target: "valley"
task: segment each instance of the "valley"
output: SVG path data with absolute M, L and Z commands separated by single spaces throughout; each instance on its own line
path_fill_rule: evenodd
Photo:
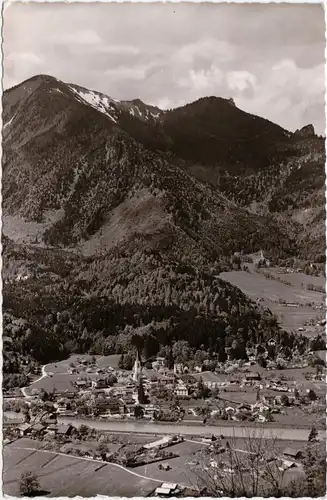
M 305 478 L 308 456 L 320 457 L 318 450 L 325 436 L 326 349 L 325 316 L 324 140 L 310 126 L 293 133 L 267 120 L 239 109 L 231 99 L 207 97 L 169 111 L 134 100 L 122 100 L 46 75 L 38 75 L 4 92 L 3 100 L 3 354 L 3 372 L 5 460 L 4 483 L 6 494 L 18 494 L 20 474 L 37 472 L 46 495 L 89 496 L 97 494 L 133 496 L 163 495 L 158 486 L 180 496 L 200 495 L 208 491 L 195 485 L 201 471 L 222 471 L 228 479 L 236 472 L 231 463 L 237 457 L 260 456 L 259 473 L 270 464 L 287 480 Z M 184 463 L 186 458 L 198 467 L 196 475 Z M 155 436 L 166 443 L 150 445 Z M 294 446 L 302 447 L 299 456 Z

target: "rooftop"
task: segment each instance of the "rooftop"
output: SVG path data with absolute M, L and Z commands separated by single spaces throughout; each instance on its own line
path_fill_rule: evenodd
M 209 371 L 204 371 L 206 372 L 196 373 L 191 375 L 198 380 L 202 377 L 203 382 L 223 382 L 228 380 L 228 376 L 224 374 L 217 374 L 213 372 Z

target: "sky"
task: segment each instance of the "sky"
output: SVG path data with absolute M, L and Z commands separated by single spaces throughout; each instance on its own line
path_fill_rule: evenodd
M 122 100 L 139 98 L 145 102 L 166 109 L 178 107 L 204 96 L 232 97 L 239 108 L 271 120 L 292 131 L 309 123 L 314 125 L 317 133 L 325 134 L 325 32 L 323 7 L 318 4 L 271 4 L 155 3 L 151 4 L 105 3 L 5 3 L 3 34 L 4 71 L 3 86 L 8 88 L 37 74 L 49 74 L 65 82 L 78 84 Z

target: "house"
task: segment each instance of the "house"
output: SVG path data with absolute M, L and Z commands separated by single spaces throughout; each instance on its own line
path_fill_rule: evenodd
M 130 401 L 124 402 L 123 410 L 125 414 L 134 414 L 135 406 L 136 406 L 136 402 L 134 400 Z
M 203 383 L 206 387 L 210 389 L 214 389 L 220 387 L 221 385 L 221 377 L 220 377 L 216 374 L 210 371 L 206 371 L 199 374 L 194 374 L 193 376 L 198 382 L 201 378 L 203 382 Z
M 160 487 L 155 490 L 155 494 L 158 496 L 163 497 L 169 497 L 174 495 L 178 492 L 177 485 L 178 484 L 168 483 L 163 483 Z
M 241 383 L 239 382 L 241 381 L 237 378 L 234 378 L 234 377 L 230 379 L 229 383 L 233 385 Z
M 45 433 L 46 429 L 46 425 L 45 425 L 41 423 L 37 423 L 33 425 L 31 429 L 31 434 L 35 436 L 41 436 Z
M 154 405 L 152 404 L 148 404 L 146 405 L 142 405 L 142 407 L 144 412 L 144 416 L 147 417 L 153 417 L 154 413 L 157 409 L 158 408 Z
M 269 395 L 263 395 L 262 400 L 265 403 L 269 406 L 272 406 L 275 402 L 275 396 Z
M 108 399 L 103 398 L 96 400 L 95 406 L 96 412 L 100 414 L 109 413 L 110 415 L 114 415 L 118 414 L 123 413 L 124 409 L 123 405 L 118 399 L 112 398 Z
M 175 375 L 173 374 L 165 374 L 160 378 L 160 382 L 167 388 L 173 388 L 173 385 L 175 381 Z
M 184 397 L 188 396 L 188 390 L 186 386 L 183 382 L 179 381 L 179 382 L 174 391 L 175 395 L 179 397 Z
M 148 443 L 143 446 L 144 449 L 149 450 L 156 448 L 162 449 L 170 445 L 172 440 L 172 437 L 170 436 L 165 436 L 159 440 L 155 441 L 151 443 Z
M 238 410 L 242 410 L 251 411 L 251 405 L 247 403 L 241 403 L 238 408 Z
M 68 424 L 59 424 L 57 430 L 57 434 L 63 436 L 70 436 L 74 429 L 74 428 L 72 425 Z
M 250 373 L 245 376 L 245 380 L 248 381 L 260 381 L 261 379 L 261 377 L 259 373 Z
M 167 471 L 171 469 L 171 467 L 168 463 L 165 463 L 161 464 L 157 467 L 161 470 Z
M 143 445 L 143 449 L 147 450 L 151 450 L 156 448 L 161 449 L 180 442 L 183 441 L 183 438 L 179 436 L 169 436 L 169 435 L 161 438 L 161 439 L 154 442 Z
M 53 435 L 54 435 L 58 432 L 57 431 L 58 428 L 56 424 L 51 424 L 47 426 L 47 433 Z
M 282 460 L 281 469 L 284 470 L 288 470 L 288 469 L 297 467 L 297 464 L 293 461 L 286 460 Z
M 27 435 L 31 431 L 32 425 L 28 423 L 24 423 L 20 425 L 19 424 L 18 429 L 20 436 L 24 436 Z
M 301 449 L 297 449 L 287 448 L 283 451 L 283 454 L 284 456 L 292 458 L 294 461 L 303 457 L 303 453 Z
M 98 378 L 100 379 L 94 380 L 92 382 L 92 388 L 95 389 L 101 389 L 108 388 L 109 386 L 106 380 L 107 379 L 102 378 Z
M 282 400 L 281 396 L 276 396 L 274 399 L 274 404 L 277 405 L 282 405 Z
M 164 368 L 165 366 L 165 358 L 163 357 L 157 357 L 155 361 L 152 364 L 152 368 L 157 371 L 161 368 Z
M 85 380 L 77 380 L 75 383 L 75 384 L 78 389 L 82 389 L 88 387 L 89 387 L 89 383 Z
M 126 386 L 120 385 L 119 386 L 115 386 L 111 393 L 113 396 L 120 397 L 124 397 L 127 393 L 125 387 Z M 134 394 L 133 393 L 135 389 L 135 388 L 132 389 L 132 393 L 129 392 L 128 390 L 128 395 Z
M 172 493 L 171 493 L 170 489 L 159 487 L 155 489 L 155 495 L 159 496 L 160 497 L 167 497 L 171 496 Z
M 178 364 L 174 364 L 174 370 L 173 368 L 174 374 L 183 374 L 184 372 L 184 365 L 181 363 L 176 363 Z

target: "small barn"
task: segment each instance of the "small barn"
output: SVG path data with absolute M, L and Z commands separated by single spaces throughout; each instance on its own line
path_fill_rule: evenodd
M 301 449 L 297 449 L 287 448 L 283 451 L 283 455 L 292 459 L 293 460 L 297 460 L 303 458 L 303 452 Z

